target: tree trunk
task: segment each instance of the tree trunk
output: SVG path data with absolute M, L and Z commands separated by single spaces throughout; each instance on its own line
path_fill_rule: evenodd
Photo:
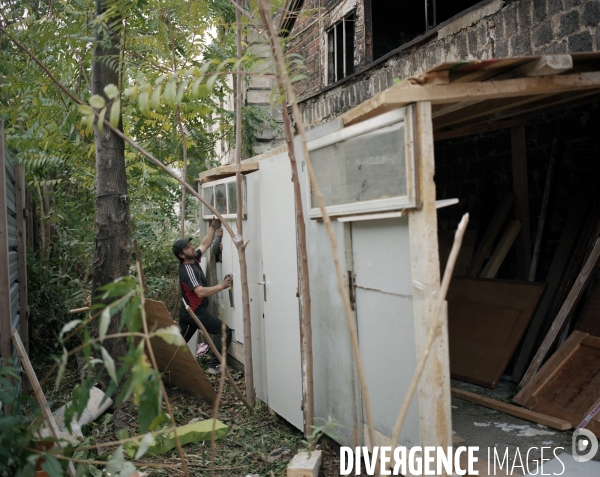
M 128 274 L 130 263 L 130 220 L 124 152 L 124 141 L 106 127 L 101 134 L 96 125 L 95 130 L 97 193 L 95 202 L 96 218 L 96 233 L 92 285 L 92 303 L 97 303 L 98 288 Z M 103 89 L 110 84 L 119 85 L 119 32 L 111 29 L 109 38 L 96 37 L 98 43 L 95 49 L 92 67 L 92 93 L 100 95 L 108 101 Z M 118 364 L 127 351 L 125 338 L 114 340 L 107 340 L 102 344 Z M 113 318 L 108 330 L 108 334 L 117 332 L 119 322 L 119 315 Z M 106 0 L 96 0 L 96 15 L 100 16 L 105 9 Z M 107 25 L 114 25 L 117 19 L 112 18 L 107 21 Z M 118 129 L 123 130 L 121 121 Z

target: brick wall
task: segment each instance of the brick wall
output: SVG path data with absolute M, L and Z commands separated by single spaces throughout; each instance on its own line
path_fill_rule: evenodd
M 319 23 L 327 22 L 327 10 L 318 19 L 308 18 L 301 19 L 293 30 L 297 33 L 290 43 L 290 50 L 304 55 L 308 66 L 308 78 L 296 85 L 305 124 L 309 128 L 335 118 L 392 85 L 395 77 L 401 79 L 417 75 L 441 62 L 537 54 L 594 51 L 600 50 L 600 2 L 596 0 L 496 0 L 442 28 L 430 38 L 407 50 L 402 51 L 353 78 L 341 82 L 338 86 L 319 92 L 325 87 L 323 70 L 316 47 L 320 41 L 322 50 L 325 46 L 319 34 Z M 357 49 L 363 53 L 354 60 L 357 67 L 364 66 L 364 28 L 361 38 L 362 46 L 357 44 Z M 357 28 L 363 21 L 362 0 L 357 1 Z M 320 0 L 310 0 L 306 3 L 307 8 L 318 8 Z

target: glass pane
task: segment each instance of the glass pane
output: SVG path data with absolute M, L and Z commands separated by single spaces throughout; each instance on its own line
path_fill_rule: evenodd
M 236 181 L 227 183 L 228 200 L 229 214 L 237 214 L 237 194 Z
M 216 209 L 220 214 L 227 214 L 226 184 L 220 184 L 215 187 Z
M 214 187 L 207 187 L 202 189 L 202 195 L 204 199 L 214 207 Z M 203 216 L 207 216 L 212 215 L 212 213 L 204 204 L 203 206 Z
M 311 154 L 317 178 L 327 206 L 339 205 L 365 201 L 403 196 L 407 195 L 406 161 L 404 121 L 350 138 L 328 146 L 312 151 Z M 316 195 L 311 191 L 312 208 L 317 206 Z

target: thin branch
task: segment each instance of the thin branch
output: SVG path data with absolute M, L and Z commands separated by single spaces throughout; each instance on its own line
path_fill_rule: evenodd
M 339 291 L 342 298 L 356 364 L 362 392 L 367 422 L 369 437 L 371 446 L 375 445 L 375 434 L 371 404 L 366 381 L 366 377 L 359 346 L 356 324 L 348 295 L 340 262 L 337 242 L 320 188 L 317 181 L 315 173 L 307 146 L 306 133 L 298 106 L 296 96 L 287 71 L 282 49 L 270 15 L 268 0 L 261 0 L 259 7 L 262 19 L 267 28 L 272 54 L 277 66 L 280 70 L 289 102 L 292 107 L 293 114 L 300 137 L 310 182 L 316 195 L 319 206 L 323 216 L 323 222 L 326 228 L 330 241 L 333 259 L 335 267 Z

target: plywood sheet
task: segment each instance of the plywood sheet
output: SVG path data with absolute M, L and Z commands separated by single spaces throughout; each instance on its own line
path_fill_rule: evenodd
M 450 365 L 452 377 L 494 389 L 497 384 L 524 334 L 544 291 L 545 284 L 541 283 L 475 278 L 454 278 L 448 293 L 448 313 L 450 348 Z
M 179 347 L 169 344 L 160 338 L 152 338 L 151 343 L 159 369 L 164 375 L 163 379 L 171 385 L 176 386 L 198 396 L 214 401 L 216 397 L 215 391 L 187 346 Z M 145 304 L 146 317 L 150 331 L 176 324 L 162 302 L 146 299 Z
M 579 331 L 575 331 L 516 396 L 513 401 L 535 411 L 570 421 L 576 425 L 583 420 L 600 395 L 600 338 Z M 596 415 L 586 427 L 600 438 L 600 416 Z

